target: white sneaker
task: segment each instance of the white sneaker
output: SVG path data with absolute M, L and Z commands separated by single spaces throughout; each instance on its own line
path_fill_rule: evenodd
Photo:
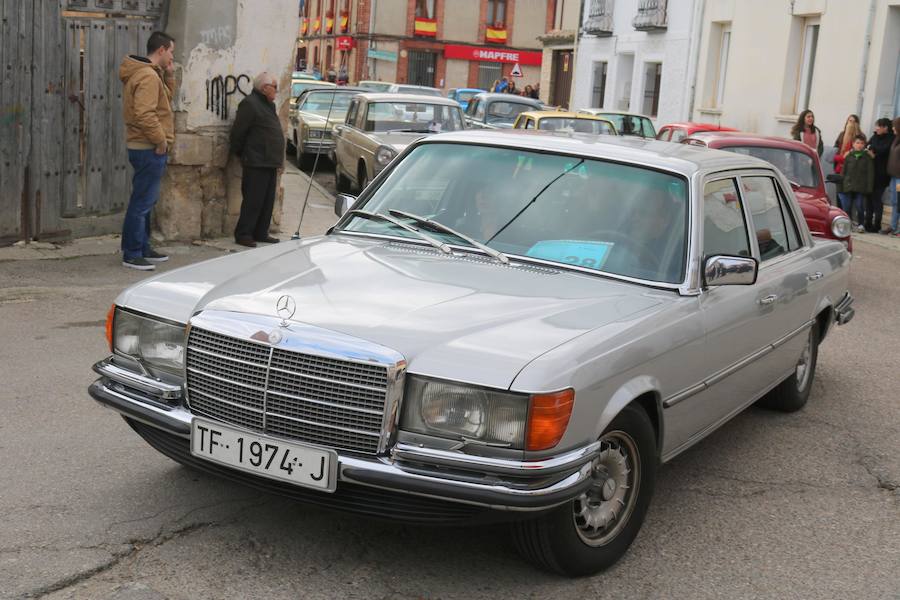
M 865 231 L 865 227 L 862 225 L 857 225 L 856 228 L 856 232 L 859 233 L 864 233 Z

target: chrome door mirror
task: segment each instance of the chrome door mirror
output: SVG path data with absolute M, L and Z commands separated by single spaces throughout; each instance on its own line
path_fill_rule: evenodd
M 339 217 L 341 217 L 348 212 L 356 200 L 356 197 L 348 194 L 340 193 L 335 197 L 334 210 L 335 214 Z
M 704 285 L 710 287 L 729 285 L 751 285 L 756 282 L 758 271 L 758 263 L 756 259 L 751 257 L 744 257 L 716 255 L 706 258 L 704 265 Z

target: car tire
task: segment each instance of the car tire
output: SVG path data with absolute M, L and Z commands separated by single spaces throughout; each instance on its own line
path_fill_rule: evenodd
M 345 193 L 349 192 L 351 187 L 349 179 L 345 176 L 340 168 L 339 164 L 335 161 L 335 187 L 337 192 L 341 193 Z
M 601 437 L 601 451 L 594 463 L 594 484 L 582 495 L 535 518 L 512 524 L 513 541 L 519 553 L 537 567 L 568 576 L 590 575 L 609 568 L 624 555 L 640 530 L 655 487 L 657 459 L 654 429 L 646 412 L 639 405 L 631 404 L 617 415 Z
M 807 342 L 791 376 L 786 379 L 761 398 L 756 404 L 763 407 L 784 412 L 794 412 L 800 410 L 806 405 L 811 389 L 816 369 L 819 340 L 818 326 L 814 322 L 807 337 Z
M 367 168 L 365 164 L 361 162 L 358 168 L 358 177 L 357 179 L 359 191 L 360 194 L 366 188 L 369 182 L 369 178 Z
M 286 144 L 288 153 L 291 154 L 296 152 L 297 145 L 296 136 L 296 132 L 294 132 L 292 138 L 288 140 Z

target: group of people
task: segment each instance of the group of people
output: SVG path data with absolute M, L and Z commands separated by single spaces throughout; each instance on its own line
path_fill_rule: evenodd
M 523 90 L 518 89 L 515 83 L 515 79 L 504 77 L 494 81 L 489 91 L 495 93 L 505 93 L 523 96 L 535 99 L 539 99 L 539 83 L 533 86 L 529 84 L 525 86 Z
M 835 176 L 831 178 L 837 185 L 840 206 L 854 222 L 857 232 L 873 232 L 900 237 L 900 211 L 898 207 L 898 187 L 900 183 L 900 117 L 893 119 L 881 118 L 876 121 L 874 133 L 868 139 L 861 129 L 858 115 L 850 114 L 833 144 L 834 156 L 833 160 Z M 805 110 L 799 115 L 798 120 L 792 129 L 792 137 L 815 149 L 821 157 L 824 150 L 821 130 L 815 125 L 815 116 L 811 110 Z M 890 197 L 891 217 L 889 226 L 882 226 L 883 207 L 882 198 L 886 190 Z
M 121 63 L 119 75 L 123 85 L 123 113 L 127 137 L 128 158 L 134 170 L 132 191 L 124 220 L 121 247 L 123 255 L 123 266 L 144 271 L 154 270 L 156 264 L 168 260 L 168 256 L 154 250 L 150 244 L 150 215 L 159 197 L 161 182 L 166 168 L 168 151 L 175 141 L 175 129 L 172 102 L 175 89 L 174 66 L 175 38 L 163 32 L 154 32 L 147 38 L 147 56 L 129 55 Z M 275 201 L 277 173 L 283 166 L 285 140 L 274 102 L 278 87 L 276 77 L 264 71 L 254 79 L 252 92 L 240 102 L 230 136 L 230 152 L 240 158 L 242 166 L 242 205 L 234 233 L 236 243 L 253 248 L 259 243 L 278 243 L 278 239 L 268 235 Z

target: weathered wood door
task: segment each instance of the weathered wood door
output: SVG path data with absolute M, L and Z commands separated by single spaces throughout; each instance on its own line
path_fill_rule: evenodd
M 64 239 L 72 236 L 118 232 L 130 190 L 130 174 L 125 147 L 122 117 L 122 85 L 118 78 L 118 65 L 126 54 L 143 54 L 146 40 L 165 11 L 165 0 L 0 0 L 0 245 L 31 239 Z

